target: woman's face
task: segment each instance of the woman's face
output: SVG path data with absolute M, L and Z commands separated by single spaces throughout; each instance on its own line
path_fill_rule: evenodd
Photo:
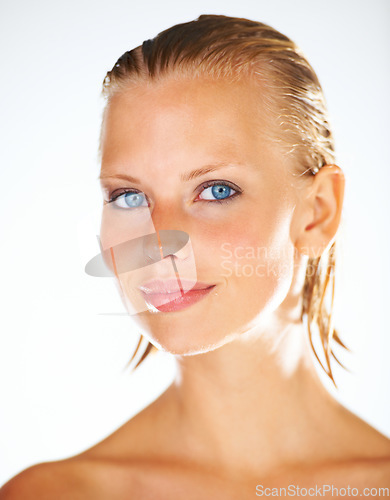
M 127 247 L 129 268 L 116 275 L 124 302 L 146 337 L 159 348 L 177 354 L 188 354 L 207 351 L 223 344 L 259 324 L 267 313 L 277 314 L 278 308 L 288 294 L 295 270 L 294 236 L 292 226 L 294 208 L 299 202 L 299 194 L 285 158 L 270 137 L 270 123 L 262 109 L 260 88 L 249 81 L 231 83 L 220 81 L 182 79 L 134 84 L 113 97 L 106 111 L 102 132 L 102 155 L 101 178 L 105 201 L 101 230 L 102 246 L 107 248 L 132 239 L 138 243 Z M 137 287 L 154 278 L 174 278 L 179 276 L 214 286 L 208 292 L 192 293 L 192 298 L 186 306 L 178 309 L 153 307 L 159 297 L 145 294 Z M 146 267 L 139 252 L 145 251 L 146 258 L 160 252 L 165 242 L 155 243 L 138 237 L 164 230 L 181 231 L 189 235 L 189 243 L 174 255 L 158 259 Z M 210 167 L 214 170 L 190 178 L 189 174 Z M 137 191 L 136 195 L 123 193 L 130 190 Z M 140 262 L 138 270 L 131 263 Z M 128 175 L 138 181 L 129 181 Z

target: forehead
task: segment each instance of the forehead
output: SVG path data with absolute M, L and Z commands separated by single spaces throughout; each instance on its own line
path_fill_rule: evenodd
M 126 162 L 129 157 L 137 161 L 147 161 L 149 166 L 165 160 L 185 161 L 189 154 L 203 162 L 203 156 L 220 155 L 234 159 L 238 156 L 243 162 L 251 160 L 250 156 L 263 155 L 275 152 L 273 146 L 272 120 L 263 103 L 262 89 L 258 84 L 248 80 L 231 82 L 224 80 L 172 78 L 159 81 L 133 83 L 113 96 L 106 107 L 101 136 L 102 162 L 102 170 L 113 164 Z

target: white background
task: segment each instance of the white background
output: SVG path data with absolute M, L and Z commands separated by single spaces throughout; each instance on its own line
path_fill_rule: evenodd
M 337 292 L 336 324 L 342 338 L 355 352 L 341 356 L 353 373 L 335 369 L 339 387 L 336 398 L 390 438 L 389 289 L 390 276 L 389 209 L 390 166 L 388 162 L 390 65 L 390 3 L 386 0 L 269 1 L 232 0 L 161 1 L 82 0 L 54 1 L 0 0 L 1 77 L 0 82 L 1 251 L 0 382 L 0 484 L 30 464 L 73 456 L 104 438 L 162 392 L 174 375 L 171 356 L 160 352 L 132 376 L 123 369 L 139 337 L 128 316 L 107 314 L 124 311 L 111 278 L 91 278 L 84 273 L 84 266 L 99 250 L 96 238 L 101 202 L 98 182 L 97 143 L 102 106 L 99 91 L 105 74 L 122 54 L 171 25 L 194 19 L 204 12 L 252 18 L 269 24 L 297 41 L 315 69 L 325 91 L 337 145 L 338 162 L 347 177 Z

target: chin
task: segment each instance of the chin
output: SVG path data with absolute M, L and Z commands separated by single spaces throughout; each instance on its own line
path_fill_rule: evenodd
M 198 318 L 192 321 L 187 316 L 180 321 L 177 316 L 174 321 L 172 315 L 168 313 L 163 316 L 153 315 L 149 312 L 143 312 L 132 317 L 146 339 L 147 339 L 161 351 L 168 352 L 175 355 L 192 355 L 204 353 L 214 350 L 223 345 L 229 341 L 229 336 L 224 328 L 219 325 L 219 330 L 212 324 L 208 327 Z

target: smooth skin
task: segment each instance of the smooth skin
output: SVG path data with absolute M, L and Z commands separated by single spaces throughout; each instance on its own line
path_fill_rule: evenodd
M 300 320 L 301 292 L 307 258 L 320 255 L 333 243 L 341 218 L 345 181 L 342 170 L 336 165 L 326 165 L 314 176 L 298 177 L 294 158 L 274 138 L 269 116 L 262 104 L 259 86 L 248 80 L 234 83 L 183 78 L 133 84 L 112 99 L 105 116 L 102 138 L 102 185 L 105 201 L 122 190 L 136 189 L 145 194 L 155 230 L 178 229 L 190 234 L 198 280 L 217 285 L 212 293 L 189 308 L 171 313 L 153 313 L 146 309 L 133 317 L 145 336 L 160 349 L 174 354 L 177 364 L 177 377 L 159 398 L 106 439 L 81 454 L 66 460 L 36 465 L 16 476 L 1 490 L 0 499 L 70 498 L 243 499 L 256 497 L 256 485 L 275 487 L 292 485 L 308 486 L 329 484 L 340 487 L 390 487 L 390 440 L 338 403 L 325 388 L 316 371 L 306 329 Z M 226 202 L 209 201 L 211 188 L 203 190 L 203 183 L 213 180 L 235 184 L 241 193 Z M 126 304 L 140 275 L 130 272 L 119 275 L 119 286 Z M 121 225 L 102 222 L 102 237 L 108 243 L 122 241 Z M 219 169 L 183 182 L 180 176 L 210 165 Z M 123 180 L 124 175 L 136 177 L 139 183 Z M 177 261 L 185 264 L 186 255 L 176 256 Z M 165 259 L 159 270 L 167 270 Z M 259 248 L 268 252 L 250 252 Z

